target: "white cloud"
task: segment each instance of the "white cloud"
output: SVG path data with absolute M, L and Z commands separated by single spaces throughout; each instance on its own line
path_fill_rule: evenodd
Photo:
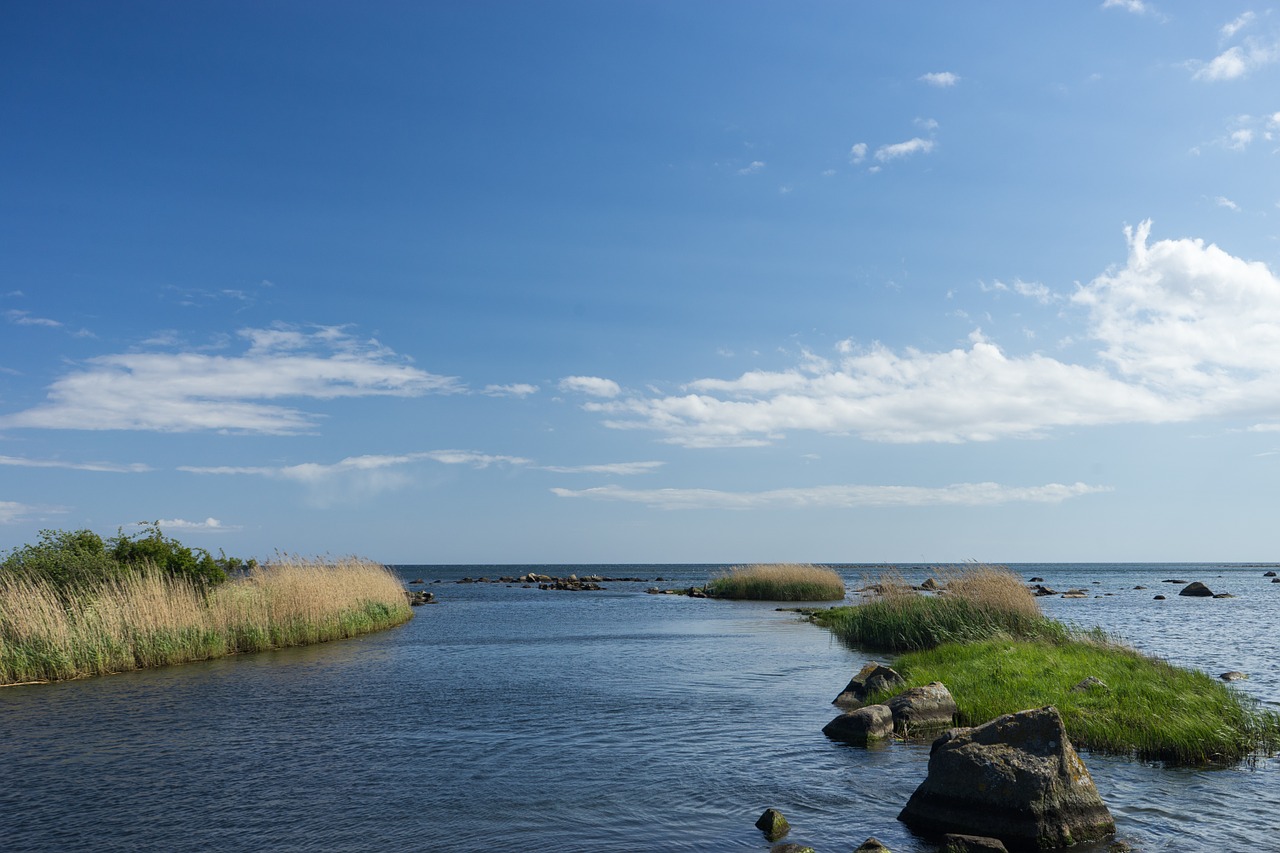
M 1207 63 L 1193 62 L 1188 64 L 1195 69 L 1192 79 L 1210 82 L 1228 81 L 1243 78 L 1259 68 L 1266 66 L 1280 59 L 1280 44 L 1265 44 L 1252 40 L 1247 40 L 1245 46 L 1237 45 L 1228 49 Z
M 141 473 L 153 470 L 150 466 L 143 463 L 135 463 L 123 464 L 100 462 L 75 463 L 58 460 L 40 460 L 21 457 L 0 456 L 0 465 L 20 467 L 43 468 L 51 468 L 97 472 L 122 473 Z
M 5 315 L 6 321 L 13 325 L 28 326 L 34 326 L 54 328 L 62 327 L 62 323 L 58 321 L 46 318 L 32 316 L 29 312 L 15 309 L 5 310 Z
M 1213 417 L 1272 422 L 1280 419 L 1280 279 L 1263 264 L 1234 257 L 1215 246 L 1191 239 L 1151 241 L 1149 221 L 1126 229 L 1130 252 L 1125 265 L 1105 272 L 1076 290 L 1069 304 L 1085 312 L 1095 356 L 1086 363 L 1069 363 L 1038 353 L 1012 357 L 977 331 L 965 345 L 947 351 L 891 350 L 879 344 L 860 348 L 845 340 L 835 347 L 840 359 L 827 370 L 750 371 L 732 379 L 704 378 L 685 385 L 680 394 L 628 397 L 586 404 L 612 428 L 654 430 L 668 442 L 691 447 L 762 445 L 777 440 L 792 430 L 808 430 L 888 442 L 954 442 L 1041 437 L 1054 428 L 1127 423 L 1167 423 Z M 1039 285 L 1023 285 L 1024 296 L 1041 298 Z
M 0 501 L 0 524 L 14 524 L 25 520 L 25 518 L 34 508 L 22 503 L 11 501 Z
M 163 530 L 176 531 L 216 533 L 234 531 L 240 529 L 236 526 L 226 526 L 216 518 L 210 517 L 202 521 L 189 521 L 179 518 L 158 520 L 155 525 Z
M 46 403 L 24 411 L 0 417 L 0 427 L 101 430 L 118 429 L 175 432 L 218 430 L 269 434 L 295 434 L 312 430 L 317 416 L 309 412 L 262 401 L 301 398 L 317 400 L 372 396 L 418 396 L 430 393 L 456 393 L 464 390 L 455 378 L 436 375 L 417 369 L 375 340 L 359 340 L 336 327 L 319 327 L 308 332 L 284 327 L 269 329 L 244 329 L 238 334 L 250 344 L 242 356 L 223 356 L 189 351 L 129 353 L 88 358 L 83 368 L 65 375 L 49 386 Z
M 502 397 L 523 397 L 531 395 L 535 393 L 540 389 L 535 385 L 524 383 L 514 383 L 516 384 L 496 385 L 493 384 L 485 386 L 481 393 L 487 396 Z
M 559 497 L 603 501 L 639 503 L 659 509 L 729 509 L 733 510 L 782 509 L 833 509 L 946 506 L 972 507 L 1016 503 L 1057 503 L 1067 499 L 1110 490 L 1109 488 L 1078 483 L 1067 485 L 1054 483 L 1030 487 L 1015 487 L 986 482 L 955 484 L 943 487 L 840 485 L 779 489 L 755 492 L 734 492 L 710 489 L 656 489 L 636 490 L 613 486 L 579 490 L 555 488 L 551 491 Z
M 1060 296 L 1049 289 L 1046 285 L 1036 282 L 1026 282 L 1016 278 L 1012 286 L 1008 285 L 1001 281 L 997 280 L 992 284 L 978 283 L 982 292 L 1013 292 L 1021 296 L 1033 299 L 1041 304 L 1048 304 L 1060 300 Z
M 1223 38 L 1228 39 L 1232 38 L 1243 29 L 1251 25 L 1256 19 L 1256 14 L 1251 11 L 1246 11 L 1235 19 L 1223 25 L 1220 31 Z
M 617 397 L 621 392 L 620 386 L 613 380 L 598 377 L 584 376 L 572 376 L 561 379 L 558 386 L 561 391 L 586 394 L 592 396 L 608 398 Z
M 865 160 L 868 150 L 868 145 L 864 142 L 860 142 L 851 146 L 849 153 L 849 162 L 854 165 L 860 164 Z
M 879 147 L 874 154 L 876 161 L 886 162 L 919 153 L 928 153 L 932 151 L 935 145 L 934 141 L 917 137 L 900 143 L 884 145 Z
M 532 461 L 521 457 L 488 454 L 465 450 L 435 450 L 394 455 L 364 455 L 345 458 L 335 463 L 304 463 L 282 466 L 180 466 L 178 470 L 199 475 L 230 476 L 255 476 L 296 483 L 307 487 L 313 503 L 323 506 L 352 502 L 384 492 L 405 487 L 413 481 L 403 468 L 428 460 L 447 465 L 468 465 L 479 470 L 495 465 L 526 466 Z
M 1104 0 L 1101 8 L 1119 8 L 1135 14 L 1145 14 L 1154 10 L 1149 5 L 1142 0 Z
M 1216 205 L 1230 210 L 1234 212 L 1240 212 L 1240 207 L 1235 202 L 1223 196 L 1217 196 L 1215 200 Z
M 918 78 L 922 82 L 935 87 L 944 88 L 955 86 L 961 79 L 956 73 L 949 72 L 937 72 L 927 73 Z
M 748 175 L 757 173 L 764 169 L 766 165 L 764 161 L 753 161 L 748 165 L 738 170 L 738 175 Z
M 1233 150 L 1242 151 L 1246 149 L 1253 140 L 1254 136 L 1253 130 L 1246 128 L 1242 128 L 1231 133 L 1227 146 Z
M 594 474 L 599 473 L 620 476 L 626 476 L 651 473 L 667 463 L 660 461 L 643 461 L 639 462 L 609 463 L 574 466 L 541 466 L 542 470 L 558 473 L 573 474 L 585 473 Z

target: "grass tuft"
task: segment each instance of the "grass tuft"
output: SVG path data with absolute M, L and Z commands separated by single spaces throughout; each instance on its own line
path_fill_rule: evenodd
M 350 637 L 406 622 L 412 615 L 399 580 L 382 565 L 354 558 L 326 562 L 286 556 L 276 563 L 254 567 L 245 575 L 208 590 L 191 581 L 152 571 L 141 571 L 67 591 L 43 581 L 0 576 L 0 684 L 70 679 Z
M 759 564 L 732 568 L 726 573 L 711 579 L 707 587 L 708 595 L 719 598 L 773 601 L 825 601 L 842 600 L 845 595 L 845 587 L 839 575 L 832 569 L 802 564 Z

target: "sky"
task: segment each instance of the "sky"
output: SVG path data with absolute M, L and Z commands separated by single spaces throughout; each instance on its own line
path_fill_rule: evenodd
M 149 521 L 188 544 L 241 557 L 357 555 L 389 563 L 1275 561 L 1280 553 L 1280 9 L 1254 3 L 1139 0 L 1072 2 L 494 2 L 52 2 L 3 3 L 0 37 L 0 552 L 35 541 L 41 529 L 136 533 Z

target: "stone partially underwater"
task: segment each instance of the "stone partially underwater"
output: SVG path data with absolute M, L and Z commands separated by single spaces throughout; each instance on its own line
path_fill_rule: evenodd
M 1115 832 L 1115 822 L 1099 795 L 1087 769 L 1068 740 L 1059 712 L 1053 706 L 1006 715 L 974 728 L 954 728 L 936 740 L 931 749 L 927 775 L 898 817 L 915 832 L 935 836 L 953 832 L 998 838 L 1012 851 L 1048 850 L 1103 838 Z

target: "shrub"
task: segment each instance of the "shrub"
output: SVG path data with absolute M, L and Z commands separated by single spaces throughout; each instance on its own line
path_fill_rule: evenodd
M 708 594 L 721 598 L 778 601 L 827 601 L 843 599 L 845 594 L 844 583 L 833 569 L 801 564 L 759 564 L 732 568 L 727 573 L 712 579 L 708 585 Z

